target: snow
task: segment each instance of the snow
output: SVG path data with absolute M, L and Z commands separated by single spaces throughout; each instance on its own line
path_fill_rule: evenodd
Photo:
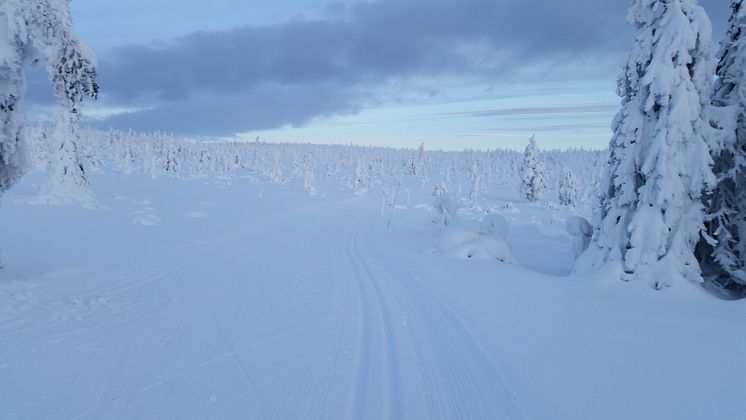
M 382 212 L 378 183 L 368 179 L 367 194 L 346 187 L 343 178 L 354 170 L 316 179 L 317 196 L 304 193 L 305 170 L 281 184 L 240 176 L 233 181 L 117 174 L 106 168 L 92 176 L 93 191 L 102 204 L 98 210 L 29 204 L 45 176 L 34 172 L 3 197 L 0 222 L 6 265 L 0 277 L 0 418 L 288 418 L 583 419 L 740 418 L 745 411 L 746 368 L 737 349 L 746 348 L 746 301 L 721 301 L 693 283 L 658 291 L 643 285 L 612 280 L 613 273 L 570 275 L 573 264 L 572 240 L 564 224 L 575 212 L 588 216 L 588 208 L 569 209 L 547 202 L 529 203 L 520 197 L 518 180 L 484 182 L 478 209 L 463 205 L 444 230 L 432 229 L 432 187 L 405 180 L 390 210 Z M 470 244 L 490 258 L 451 259 L 446 250 Z M 510 249 L 514 264 L 497 261 L 492 253 L 506 255 Z M 453 199 L 467 204 L 470 199 L 452 188 Z M 428 176 L 436 178 L 439 172 L 430 166 Z M 469 186 L 468 168 L 462 175 Z
M 481 227 L 486 233 L 494 235 L 499 238 L 504 239 L 506 238 L 509 232 L 509 225 L 506 219 L 502 216 L 498 214 L 488 214 L 483 218 L 482 222 Z
M 565 225 L 567 231 L 572 238 L 572 247 L 576 258 L 586 251 L 591 241 L 593 233 L 593 229 L 588 220 L 580 216 L 572 216 L 567 218 Z

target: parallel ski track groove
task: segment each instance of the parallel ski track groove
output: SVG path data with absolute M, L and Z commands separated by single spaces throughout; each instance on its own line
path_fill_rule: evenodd
M 466 418 L 503 418 L 518 419 L 523 417 L 512 390 L 498 366 L 468 330 L 458 316 L 443 303 L 441 299 L 420 285 L 417 279 L 405 265 L 382 249 L 371 246 L 368 261 L 375 261 L 380 268 L 391 273 L 381 279 L 391 279 L 389 286 L 402 291 L 397 297 L 407 300 L 401 306 L 408 309 L 409 315 L 417 321 L 410 329 L 417 353 L 424 369 L 422 373 L 431 418 L 443 419 Z M 366 225 L 371 244 L 382 243 L 375 237 L 374 218 Z
M 369 343 L 374 328 L 379 328 L 382 342 L 381 346 L 383 351 L 381 363 L 384 367 L 382 396 L 383 400 L 383 418 L 400 418 L 400 412 L 398 370 L 398 356 L 394 339 L 391 318 L 385 299 L 378 285 L 375 277 L 359 251 L 359 238 L 360 224 L 359 222 L 348 240 L 347 253 L 354 271 L 358 286 L 360 306 L 360 324 L 355 391 L 348 417 L 353 418 L 369 415 L 370 408 L 366 396 L 370 396 L 369 383 L 370 375 L 377 374 L 372 371 L 374 360 L 369 350 L 371 345 Z M 377 321 L 370 319 L 377 316 Z

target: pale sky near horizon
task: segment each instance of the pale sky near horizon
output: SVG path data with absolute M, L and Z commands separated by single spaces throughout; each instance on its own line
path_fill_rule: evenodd
M 629 1 L 559 0 L 280 0 L 269 2 L 250 0 L 179 1 L 155 0 L 76 0 L 71 3 L 76 32 L 98 55 L 102 96 L 98 102 L 85 104 L 86 122 L 101 127 L 171 132 L 188 137 L 229 138 L 414 147 L 423 142 L 431 149 L 521 148 L 532 133 L 545 148 L 605 148 L 610 136 L 609 124 L 619 105 L 615 92 L 616 76 L 633 38 L 624 21 Z M 714 24 L 716 41 L 723 34 L 729 10 L 727 0 L 702 0 Z M 49 102 L 41 77 L 30 75 L 29 107 L 41 114 Z

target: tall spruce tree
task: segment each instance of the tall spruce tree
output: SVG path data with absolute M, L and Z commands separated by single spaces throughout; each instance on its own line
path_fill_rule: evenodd
M 706 232 L 698 247 L 698 256 L 705 278 L 720 287 L 721 291 L 740 297 L 746 296 L 746 191 L 746 106 L 746 11 L 743 0 L 734 0 L 731 5 L 732 11 L 729 28 L 718 56 L 715 85 L 713 91 L 713 125 L 718 133 L 712 145 L 712 154 L 715 162 L 713 170 L 717 179 L 717 187 L 706 198 L 707 211 Z
M 537 202 L 547 190 L 547 173 L 545 165 L 539 155 L 539 150 L 537 146 L 535 136 L 532 135 L 529 140 L 529 143 L 525 149 L 521 169 L 521 194 L 530 202 Z
M 708 106 L 712 75 L 711 58 L 711 26 L 705 11 L 692 0 L 634 0 L 627 19 L 637 32 L 634 45 L 619 80 L 618 92 L 622 99 L 622 106 L 613 123 L 614 134 L 610 144 L 610 156 L 604 182 L 594 243 L 579 261 L 579 268 L 611 262 L 620 262 L 624 280 L 645 280 L 658 290 L 679 279 L 702 282 L 702 275 L 693 251 L 702 231 L 704 218 L 702 192 L 715 184 L 706 136 L 709 127 L 705 115 Z

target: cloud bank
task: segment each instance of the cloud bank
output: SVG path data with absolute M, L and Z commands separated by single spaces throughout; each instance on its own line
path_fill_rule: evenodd
M 631 32 L 625 25 L 627 1 L 571 0 L 381 0 L 370 2 L 329 4 L 323 18 L 312 20 L 297 19 L 272 25 L 240 27 L 220 32 L 194 32 L 184 37 L 152 45 L 126 45 L 100 55 L 100 77 L 104 106 L 139 107 L 140 111 L 115 115 L 97 122 L 99 126 L 170 131 L 187 135 L 227 136 L 246 131 L 276 128 L 287 125 L 300 126 L 318 117 L 357 112 L 360 108 L 396 99 L 398 95 L 441 95 L 458 86 L 498 86 L 503 83 L 614 77 L 631 42 Z M 719 29 L 723 26 L 729 9 L 723 0 L 702 1 Z

